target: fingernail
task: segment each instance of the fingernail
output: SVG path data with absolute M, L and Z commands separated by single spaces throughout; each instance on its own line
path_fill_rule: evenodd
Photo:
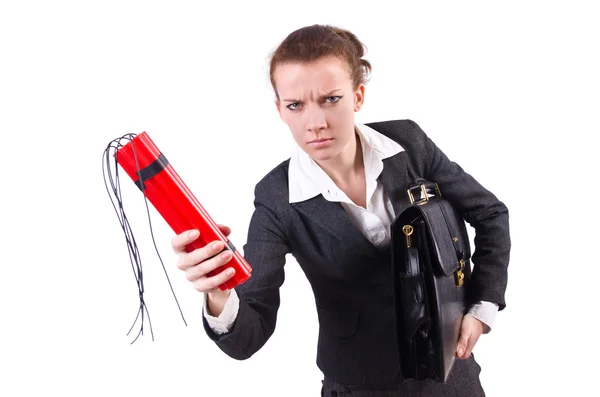
M 190 231 L 188 235 L 189 235 L 190 238 L 196 238 L 199 234 L 200 233 L 196 230 L 192 230 L 194 231 Z
M 221 248 L 222 250 L 223 244 L 223 243 L 219 241 L 214 243 L 213 242 L 212 248 L 216 251 L 220 250 Z
M 459 356 L 462 356 L 464 352 L 464 347 L 463 349 L 462 347 L 458 349 L 458 352 Z
M 230 251 L 226 251 L 221 254 L 221 258 L 225 260 L 229 259 L 231 257 L 231 253 Z
M 226 270 L 226 274 L 230 276 L 234 274 L 234 270 L 233 268 L 229 268 Z

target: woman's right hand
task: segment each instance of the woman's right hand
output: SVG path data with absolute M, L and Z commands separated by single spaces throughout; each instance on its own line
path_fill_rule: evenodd
M 219 255 L 215 255 L 224 249 L 224 243 L 220 241 L 215 241 L 193 251 L 188 253 L 184 248 L 199 237 L 199 230 L 188 230 L 174 237 L 171 242 L 173 250 L 178 256 L 177 267 L 185 272 L 187 280 L 191 282 L 195 290 L 208 294 L 210 314 L 216 316 L 220 314 L 230 294 L 230 290 L 221 291 L 218 286 L 230 279 L 235 273 L 234 269 L 230 268 L 213 276 L 208 276 L 207 274 L 230 261 L 232 257 L 232 253 L 228 249 Z M 227 236 L 232 232 L 229 227 L 222 225 L 217 225 L 224 235 Z

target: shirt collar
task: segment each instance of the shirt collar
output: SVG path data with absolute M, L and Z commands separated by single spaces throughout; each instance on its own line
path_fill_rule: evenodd
M 345 201 L 345 196 L 334 183 L 331 179 L 312 158 L 297 145 L 290 159 L 288 175 L 289 181 L 289 203 L 304 201 L 321 194 L 328 199 Z M 383 169 L 383 159 L 396 155 L 404 150 L 398 143 L 366 125 L 356 123 L 355 130 L 358 134 L 361 141 L 368 191 L 372 181 L 376 180 Z M 331 194 L 339 191 L 341 195 Z

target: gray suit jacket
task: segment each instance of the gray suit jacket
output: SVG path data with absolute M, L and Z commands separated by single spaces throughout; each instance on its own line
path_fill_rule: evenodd
M 253 268 L 252 278 L 236 288 L 240 301 L 238 316 L 230 332 L 224 335 L 215 334 L 204 319 L 205 332 L 227 355 L 240 360 L 248 359 L 262 347 L 274 332 L 280 300 L 279 289 L 284 281 L 285 254 L 292 253 L 306 275 L 314 293 L 320 328 L 317 349 L 317 364 L 329 380 L 344 384 L 361 384 L 386 382 L 398 376 L 400 366 L 395 333 L 395 318 L 390 249 L 380 250 L 370 243 L 355 226 L 341 204 L 327 201 L 320 195 L 304 202 L 290 204 L 288 200 L 288 159 L 276 167 L 257 184 L 255 190 L 255 211 L 251 219 L 243 255 Z M 385 160 L 380 180 L 392 202 L 396 216 L 410 204 L 406 192 L 409 184 L 419 177 L 437 182 L 443 195 L 459 209 L 468 223 L 475 228 L 475 249 L 472 256 L 473 269 L 470 295 L 473 301 L 488 301 L 497 303 L 500 310 L 504 309 L 510 246 L 508 211 L 505 205 L 454 162 L 450 161 L 417 125 L 408 119 L 366 124 L 397 142 L 406 150 Z

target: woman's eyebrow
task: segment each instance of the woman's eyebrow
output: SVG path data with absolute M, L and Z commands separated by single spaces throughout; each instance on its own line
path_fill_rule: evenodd
M 321 96 L 320 99 L 326 98 L 330 96 L 338 91 L 342 90 L 338 88 L 339 89 L 335 89 L 330 92 L 326 94 Z M 293 102 L 291 103 L 301 102 L 300 100 L 294 99 L 283 99 L 284 102 Z

